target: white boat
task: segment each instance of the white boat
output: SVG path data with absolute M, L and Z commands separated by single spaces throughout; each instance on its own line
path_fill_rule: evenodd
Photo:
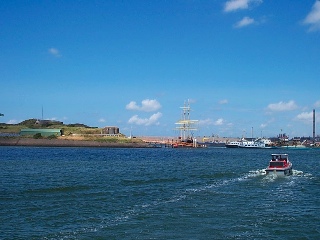
M 232 142 L 227 142 L 225 145 L 225 147 L 230 148 L 238 148 L 241 142 L 239 141 L 230 141 Z
M 270 139 L 260 138 L 256 139 L 254 141 L 242 140 L 239 145 L 240 148 L 272 148 L 272 143 Z
M 288 158 L 288 154 L 271 154 L 271 159 L 269 163 L 269 165 L 266 169 L 266 174 L 272 174 L 272 173 L 278 176 L 283 176 L 292 175 L 293 171 L 292 170 L 292 164 L 289 160 Z

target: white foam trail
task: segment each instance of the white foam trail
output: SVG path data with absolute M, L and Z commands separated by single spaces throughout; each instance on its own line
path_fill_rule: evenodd
M 146 211 L 151 211 L 148 209 L 164 204 L 169 204 L 178 202 L 183 200 L 194 194 L 211 189 L 218 188 L 235 183 L 243 181 L 255 180 L 256 178 L 263 177 L 258 181 L 262 181 L 265 184 L 276 181 L 279 177 L 275 174 L 268 174 L 267 176 L 265 169 L 255 169 L 241 175 L 243 176 L 226 179 L 221 179 L 218 181 L 209 185 L 186 189 L 167 199 L 157 199 L 151 202 L 133 206 L 133 208 L 122 213 L 112 219 L 103 219 L 101 226 L 95 227 L 89 227 L 78 230 L 73 232 L 72 236 L 77 236 L 83 233 L 88 232 L 95 232 L 105 228 L 122 224 L 128 221 L 133 217 L 138 215 Z M 302 177 L 310 178 L 312 175 L 308 173 L 305 174 L 303 171 L 293 170 L 293 177 Z M 57 237 L 60 239 L 69 238 L 71 234 L 69 232 L 60 233 Z M 290 184 L 295 184 L 294 178 L 291 178 Z M 290 176 L 288 176 L 290 180 Z
M 303 176 L 304 175 L 303 171 L 295 170 L 293 168 L 293 175 L 296 176 Z
M 248 171 L 250 172 L 248 173 L 247 173 L 243 176 L 237 179 L 241 180 L 239 181 L 243 180 L 246 180 L 250 178 L 260 177 L 261 176 L 265 176 L 266 174 L 266 173 L 265 169 L 259 169 L 255 170 Z

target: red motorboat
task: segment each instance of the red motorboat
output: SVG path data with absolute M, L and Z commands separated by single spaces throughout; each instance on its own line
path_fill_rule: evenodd
M 292 170 L 292 163 L 289 161 L 288 154 L 271 154 L 271 159 L 269 163 L 269 165 L 266 169 L 266 174 L 274 173 L 275 175 L 279 176 L 283 176 L 292 175 L 293 171 Z

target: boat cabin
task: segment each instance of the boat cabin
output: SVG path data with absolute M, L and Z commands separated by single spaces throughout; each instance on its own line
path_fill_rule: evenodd
M 272 158 L 270 162 L 269 167 L 284 167 L 288 162 L 288 154 L 272 154 Z
M 286 164 L 286 162 L 284 161 L 271 161 L 269 165 L 270 168 L 284 167 Z
M 272 154 L 272 161 L 287 161 L 288 159 L 288 154 Z

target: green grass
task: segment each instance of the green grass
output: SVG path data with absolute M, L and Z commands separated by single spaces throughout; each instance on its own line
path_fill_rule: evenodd
M 21 129 L 21 126 L 17 125 L 13 125 L 5 124 L 0 123 L 0 132 L 5 133 L 19 133 Z
M 60 126 L 58 127 L 54 127 L 57 128 L 62 129 L 64 135 L 69 136 L 67 135 L 76 134 L 99 134 L 101 133 L 101 129 L 99 128 L 94 128 L 76 127 Z
M 21 129 L 30 128 L 56 129 L 60 129 L 63 131 L 63 135 L 68 136 L 73 134 L 77 134 L 83 136 L 85 140 L 90 141 L 94 141 L 114 143 L 136 143 L 143 141 L 140 139 L 129 139 L 124 136 L 120 134 L 120 137 L 108 136 L 100 136 L 102 130 L 101 128 L 91 127 L 81 124 L 67 124 L 69 125 L 61 124 L 54 124 L 47 126 L 43 126 L 36 124 L 34 124 L 36 120 L 34 119 L 30 119 L 22 122 L 18 124 L 10 124 L 0 123 L 0 133 L 19 133 Z M 26 137 L 34 137 L 32 136 L 23 136 Z
M 69 127 L 65 125 L 55 125 L 53 126 L 46 127 L 36 126 L 32 126 L 32 128 L 38 128 L 57 129 L 61 129 L 63 130 L 65 135 L 69 135 L 73 133 L 76 134 L 99 134 L 101 133 L 101 129 L 100 128 L 96 128 L 76 127 Z M 0 132 L 5 133 L 19 133 L 21 129 L 31 128 L 30 126 L 24 125 L 20 125 L 6 124 L 0 123 Z

